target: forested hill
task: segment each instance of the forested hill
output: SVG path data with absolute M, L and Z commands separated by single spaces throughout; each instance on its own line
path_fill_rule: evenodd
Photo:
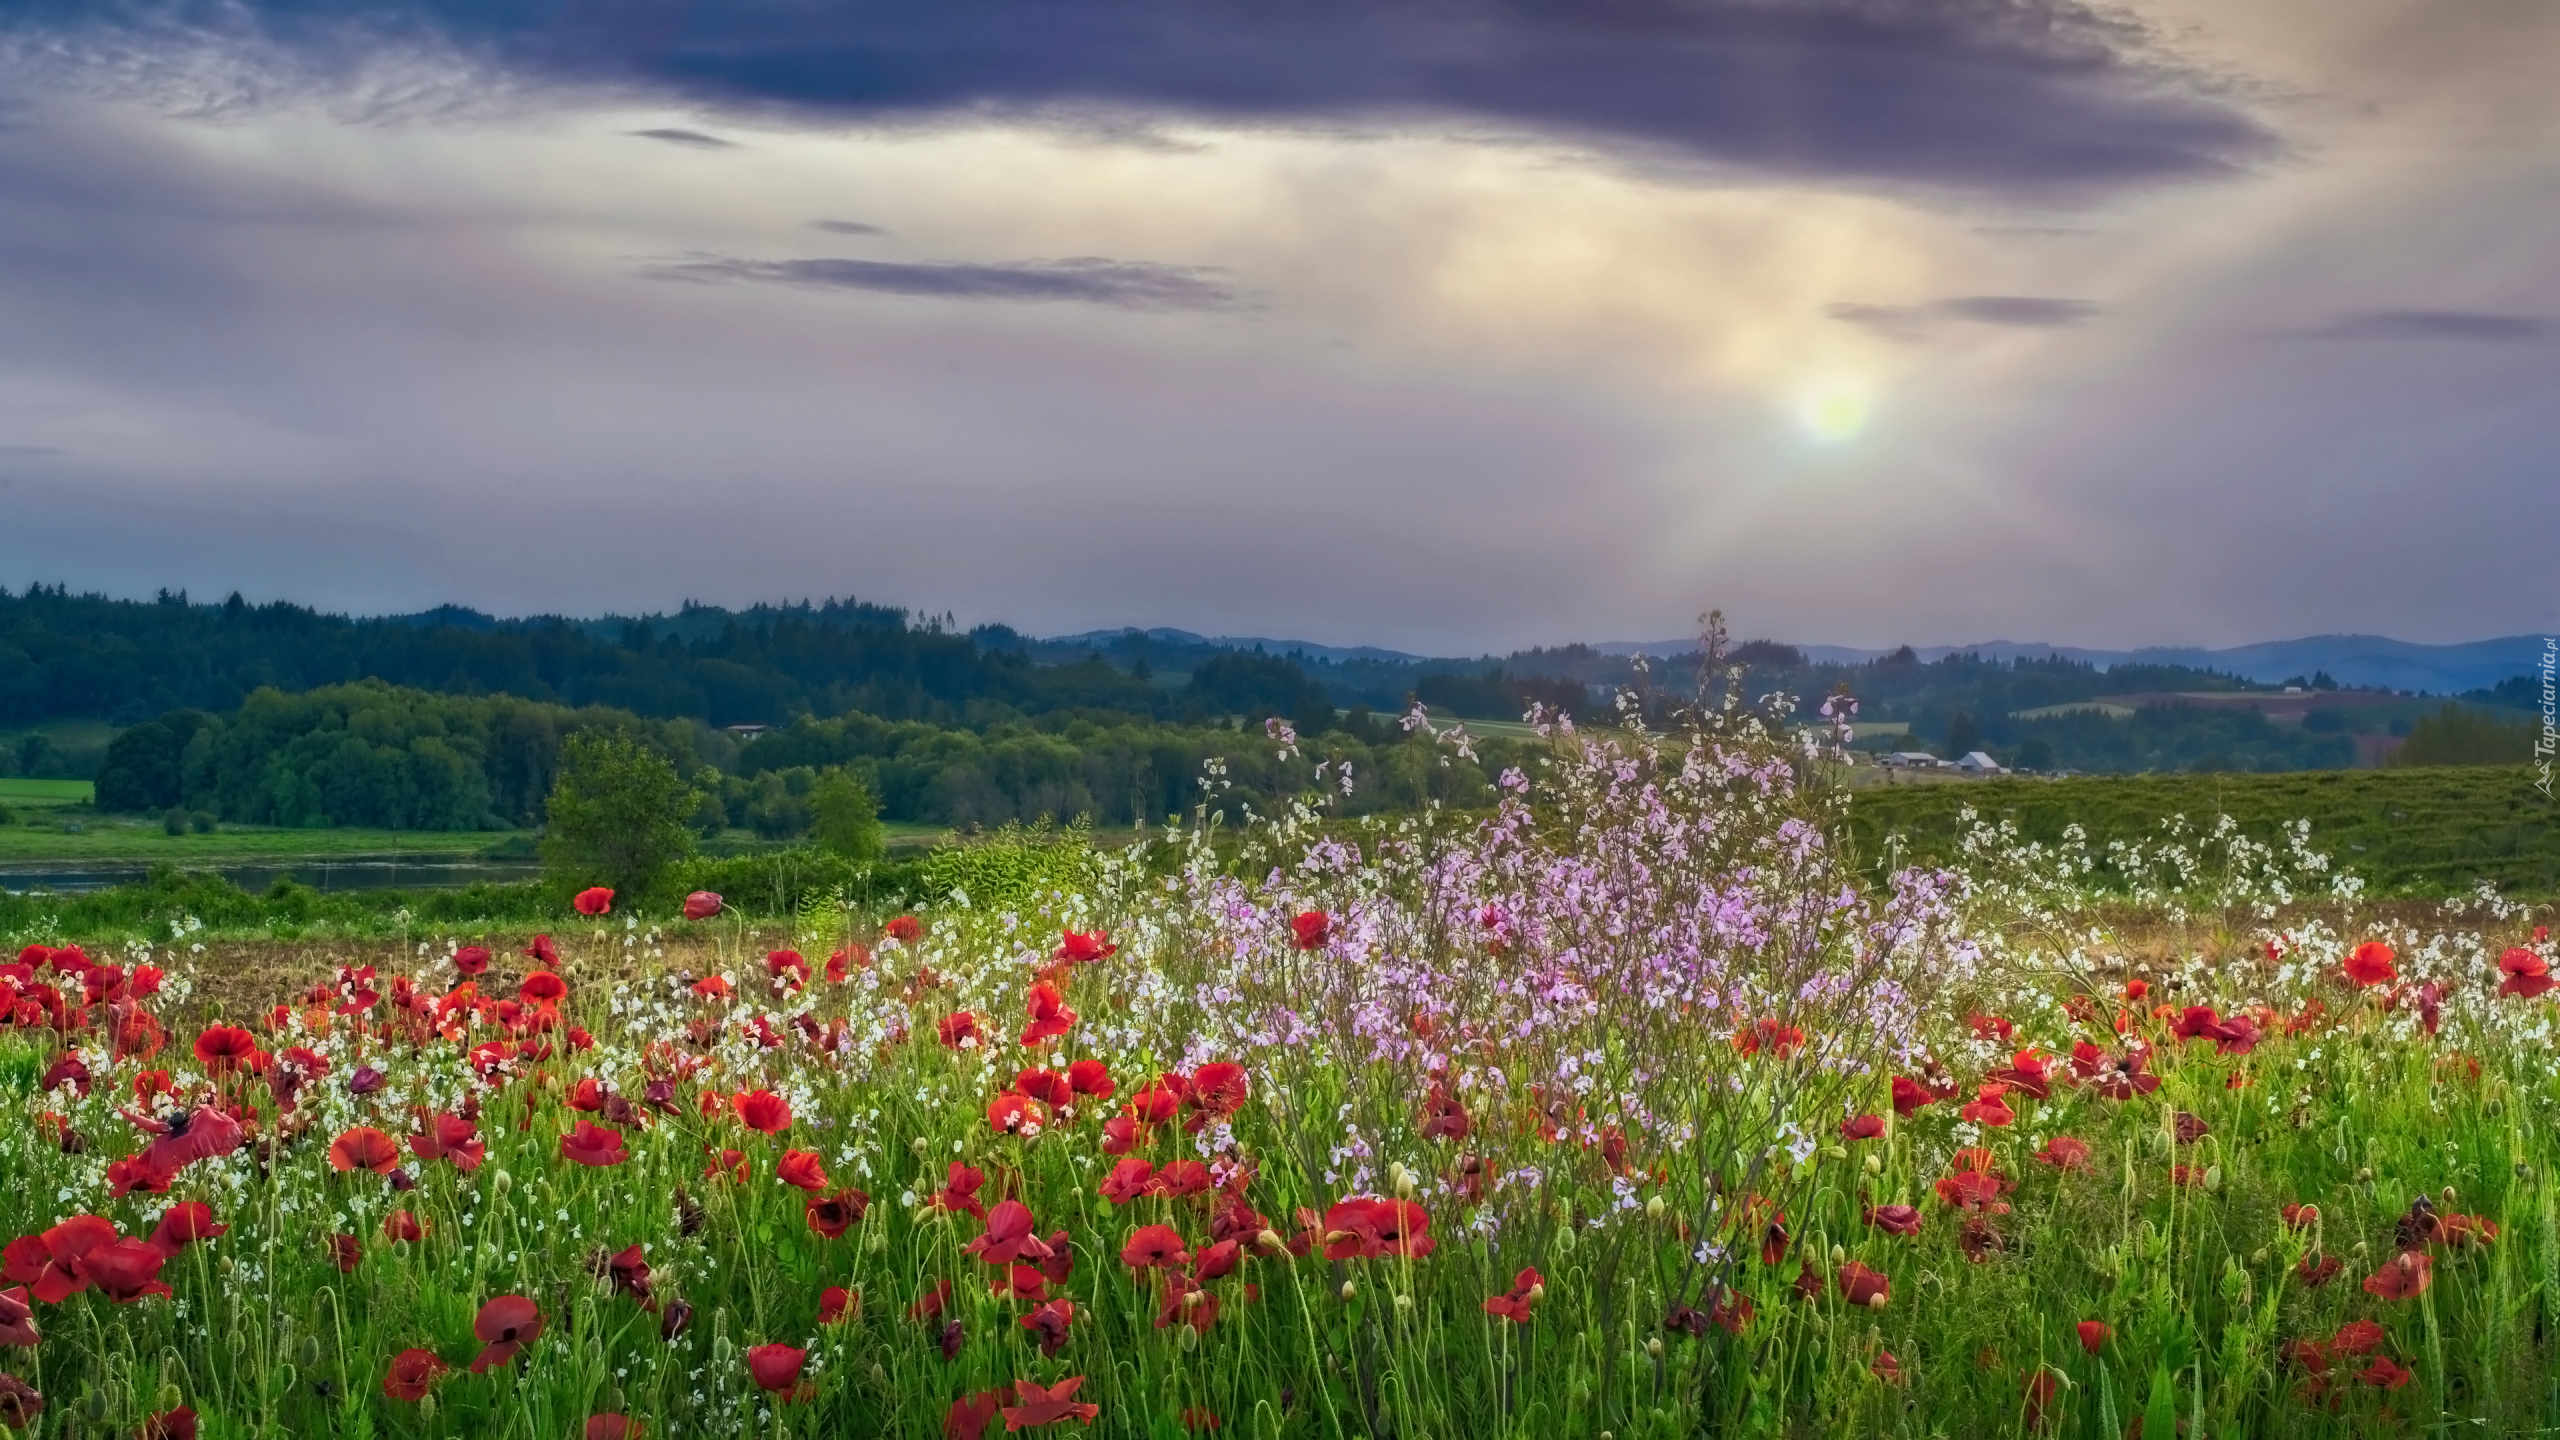
M 696 606 L 667 618 L 601 625 L 553 618 L 501 621 L 451 608 L 413 617 L 357 619 L 289 604 L 193 604 L 181 593 L 139 603 L 35 585 L 17 595 L 0 588 L 0 726 L 74 717 L 133 723 L 175 708 L 229 712 L 262 686 L 292 692 L 366 679 L 456 694 L 500 694 L 575 707 L 608 706 L 650 717 L 703 719 L 714 725 L 782 722 L 794 714 L 862 712 L 894 719 L 967 720 L 990 708 L 1029 714 L 1085 708 L 1157 715 L 1172 703 L 1161 687 L 1100 662 L 1039 666 L 1021 651 L 886 607 L 844 600 L 727 612 Z

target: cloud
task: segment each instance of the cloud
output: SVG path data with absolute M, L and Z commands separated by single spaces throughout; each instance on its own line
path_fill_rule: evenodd
M 643 138 L 688 148 L 708 150 L 721 150 L 738 148 L 736 143 L 719 137 L 693 130 L 677 128 L 653 128 L 628 132 L 634 138 Z
M 890 233 L 881 227 L 863 222 L 831 219 L 822 219 L 811 222 L 812 228 L 835 234 L 861 236 L 882 236 Z
M 58 447 L 38 444 L 0 444 L 0 460 L 16 460 L 58 458 L 66 453 Z
M 2020 329 L 2061 329 L 2082 325 L 2102 314 L 2102 307 L 2094 302 L 2077 298 L 2009 295 L 1979 295 L 1946 298 L 1918 305 L 1898 306 L 1842 302 L 1826 308 L 1829 318 L 1858 325 L 1898 339 L 1919 339 L 1951 321 Z
M 1219 310 L 1239 308 L 1239 297 L 1209 268 L 1087 257 L 1000 263 L 925 263 L 826 258 L 768 261 L 712 256 L 653 265 L 642 272 L 652 278 L 683 281 L 776 283 L 930 298 L 1044 302 L 1070 301 L 1137 310 Z
M 2417 309 L 2386 309 L 2352 313 L 2327 326 L 2310 332 L 2310 338 L 2347 340 L 2417 340 L 2515 344 L 2560 340 L 2560 323 L 2541 316 L 2507 313 Z
M 2179 67 L 2143 25 L 2083 0 L 1631 0 L 1573 6 L 1513 0 L 941 0 L 781 0 L 731 7 L 559 5 L 517 0 L 381 0 L 364 7 L 311 6 L 292 0 L 240 0 L 200 12 L 158 7 L 41 4 L 0 26 L 53 57 L 95 52 L 105 80 L 135 71 L 135 48 L 197 47 L 258 56 L 293 77 L 378 71 L 389 48 L 492 66 L 510 82 L 616 88 L 719 111 L 814 125 L 931 123 L 956 118 L 1030 118 L 1123 136 L 1169 118 L 1249 125 L 1426 126 L 1555 139 L 1646 157 L 1759 171 L 2006 192 L 2073 192 L 2230 174 L 2277 149 L 2274 136 L 2205 77 Z

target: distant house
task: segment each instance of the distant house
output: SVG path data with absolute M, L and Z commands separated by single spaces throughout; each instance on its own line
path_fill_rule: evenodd
M 743 740 L 751 740 L 767 732 L 772 727 L 762 724 L 734 724 L 724 727 L 726 732 Z
M 1969 774 L 1980 776 L 1991 776 L 2005 773 L 2002 767 L 1985 752 L 1975 750 L 1968 752 L 1953 763 L 1954 768 Z
M 1942 763 L 1938 757 L 1928 752 L 1907 751 L 1888 753 L 1881 757 L 1880 763 L 1888 768 L 1932 769 L 1940 768 Z

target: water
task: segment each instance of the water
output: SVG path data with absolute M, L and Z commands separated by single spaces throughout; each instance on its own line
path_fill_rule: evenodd
M 386 853 L 303 860 L 281 860 L 185 867 L 195 871 L 216 874 L 243 889 L 258 893 L 283 877 L 325 892 L 369 890 L 457 888 L 479 882 L 512 883 L 533 879 L 541 872 L 538 860 L 492 860 L 473 857 L 429 857 Z M 63 893 L 89 892 L 145 880 L 150 863 L 141 861 L 92 861 L 0 864 L 0 890 L 17 894 L 40 889 Z

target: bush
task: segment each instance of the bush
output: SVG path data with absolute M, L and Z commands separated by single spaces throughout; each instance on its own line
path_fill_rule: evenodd
M 549 828 L 543 844 L 544 863 L 555 884 L 577 888 L 600 883 L 637 899 L 652 893 L 673 866 L 694 854 L 695 836 L 688 823 L 700 799 L 666 759 L 630 739 L 612 734 L 586 733 L 571 736 L 563 745 L 561 770 L 547 805 Z
M 877 802 L 859 775 L 840 767 L 825 772 L 809 796 L 815 817 L 813 838 L 820 849 L 858 863 L 880 859 L 884 846 Z
M 2448 702 L 2436 714 L 2417 719 L 2409 729 L 2407 743 L 2394 753 L 2389 762 L 2393 767 L 2519 765 L 2531 760 L 2534 725 L 2522 716 L 2511 721 L 2493 713 Z
M 1082 818 L 1061 830 L 1045 818 L 1032 828 L 1010 822 L 986 837 L 938 846 L 920 864 L 919 879 L 925 898 L 981 908 L 1004 909 L 1024 907 L 1053 893 L 1075 893 L 1091 886 L 1099 872 L 1099 857 L 1092 847 L 1089 823 Z

